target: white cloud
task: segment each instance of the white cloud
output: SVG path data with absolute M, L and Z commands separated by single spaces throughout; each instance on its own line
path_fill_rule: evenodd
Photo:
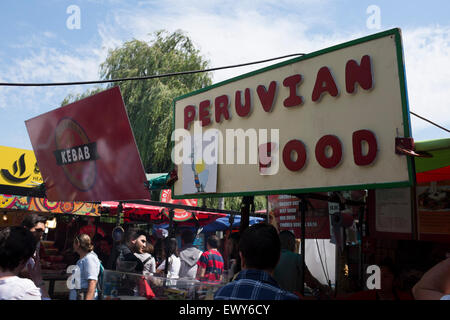
M 403 38 L 405 57 L 405 62 L 410 110 L 443 126 L 450 127 L 450 26 L 435 26 L 404 30 L 403 34 Z M 418 131 L 430 126 L 429 124 L 412 116 L 413 132 Z
M 170 31 L 181 29 L 187 32 L 204 55 L 210 60 L 213 67 L 252 61 L 293 53 L 310 52 L 364 36 L 372 32 L 366 29 L 360 29 L 351 33 L 344 33 L 340 30 L 329 34 L 311 33 L 311 26 L 327 17 L 321 13 L 308 19 L 299 19 L 299 12 L 294 9 L 284 15 L 275 15 L 269 10 L 261 10 L 247 2 L 237 4 L 233 7 L 226 7 L 219 11 L 214 10 L 215 1 L 208 6 L 184 6 L 170 7 L 166 16 L 159 11 L 145 10 L 141 8 L 137 12 L 125 11 L 116 16 L 116 22 L 124 28 L 133 29 L 133 35 L 139 39 L 149 39 L 148 33 L 163 26 Z M 410 110 L 444 126 L 450 127 L 450 54 L 450 26 L 429 26 L 425 27 L 408 28 L 403 30 L 403 39 Z M 265 66 L 257 65 L 255 66 L 214 72 L 214 81 L 218 82 Z M 412 127 L 414 134 L 430 128 L 430 124 L 411 115 Z M 265 1 L 262 6 L 266 8 L 274 4 L 270 1 Z M 282 3 L 277 7 L 289 7 Z

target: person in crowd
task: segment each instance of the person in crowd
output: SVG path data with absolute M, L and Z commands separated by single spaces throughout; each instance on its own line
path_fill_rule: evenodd
M 181 263 L 178 252 L 177 245 L 177 240 L 174 238 L 166 238 L 162 241 L 164 241 L 164 247 L 167 251 L 165 254 L 168 258 L 162 261 L 162 262 L 158 267 L 156 271 L 159 274 L 164 275 L 166 267 L 166 261 L 168 261 L 167 278 L 178 279 L 181 265 Z
M 426 272 L 416 285 L 412 289 L 415 300 L 450 300 L 450 258 L 447 254 L 447 258 L 436 265 Z
M 93 300 L 98 298 L 97 282 L 99 281 L 98 277 L 100 272 L 100 261 L 93 250 L 94 248 L 90 237 L 86 234 L 80 234 L 74 239 L 73 246 L 74 251 L 81 257 L 76 264 L 79 269 L 80 281 L 80 289 L 71 289 L 69 296 L 69 300 Z
M 240 236 L 238 232 L 236 232 L 231 234 L 227 240 L 226 245 L 226 249 L 228 256 L 229 261 L 228 262 L 228 279 L 227 277 L 228 282 L 234 280 L 237 275 L 241 270 L 241 262 L 239 254 L 239 242 Z
M 193 245 L 195 238 L 195 234 L 191 230 L 187 229 L 182 232 L 181 236 L 182 248 L 180 252 L 181 267 L 180 268 L 180 275 L 179 273 L 180 278 L 184 278 L 195 279 L 197 274 L 197 268 L 198 270 L 197 262 L 202 254 L 203 252 Z
M 103 237 L 100 241 L 99 247 L 100 255 L 98 255 L 103 264 L 106 265 L 108 262 L 109 256 L 111 255 L 113 244 L 113 240 L 111 236 L 107 235 L 108 236 Z
M 18 277 L 19 273 L 25 266 L 28 260 L 32 257 L 35 252 L 37 242 L 35 236 L 28 230 L 22 227 L 7 227 L 0 231 L 0 300 L 41 300 L 42 296 L 41 291 L 32 280 Z
M 103 236 L 97 233 L 97 235 L 96 233 L 92 239 L 92 242 L 94 247 L 94 251 L 97 255 L 99 259 L 102 263 L 106 264 L 105 257 L 102 251 L 101 245 L 102 239 L 103 241 Z
M 210 235 L 207 240 L 207 250 L 200 257 L 197 263 L 198 267 L 196 278 L 201 281 L 218 282 L 222 281 L 224 268 L 224 261 L 222 256 L 218 250 L 219 242 L 219 238 L 215 235 Z
M 116 270 L 124 272 L 127 272 L 143 274 L 144 265 L 140 259 L 133 254 L 136 253 L 142 253 L 145 247 L 147 242 L 146 238 L 146 232 L 142 230 L 134 229 L 128 229 L 124 237 L 124 242 L 117 248 L 119 253 L 116 264 Z
M 30 214 L 25 217 L 22 222 L 21 226 L 27 229 L 32 233 L 35 238 L 36 242 L 36 249 L 32 257 L 28 261 L 24 269 L 21 271 L 20 276 L 31 279 L 35 284 L 36 286 L 40 288 L 42 296 L 46 299 L 50 298 L 45 286 L 42 275 L 40 256 L 39 254 L 40 248 L 40 241 L 42 241 L 46 226 L 45 227 L 47 219 L 45 217 L 35 214 Z
M 280 240 L 277 231 L 274 226 L 266 223 L 259 223 L 248 228 L 242 233 L 239 245 L 239 252 L 241 259 L 242 270 L 238 275 L 235 280 L 227 284 L 218 290 L 214 296 L 214 300 L 298 300 L 297 296 L 279 287 L 273 276 L 273 272 L 280 258 Z
M 143 274 L 146 275 L 153 275 L 156 271 L 156 264 L 155 259 L 152 255 L 154 252 L 154 248 L 152 244 L 147 240 L 146 246 L 142 249 L 142 253 L 138 252 L 134 253 L 136 257 L 137 257 L 141 260 L 144 265 Z
M 164 239 L 162 239 L 158 238 L 155 243 L 154 246 L 154 255 L 156 262 L 156 266 L 160 265 L 165 258 L 165 252 L 164 243 Z
M 380 269 L 380 289 L 367 290 L 354 293 L 342 299 L 346 300 L 414 300 L 411 292 L 399 290 L 399 285 L 398 281 L 399 277 L 399 272 L 392 259 L 386 256 L 379 265 Z
M 303 264 L 301 255 L 295 252 L 295 236 L 291 231 L 285 230 L 279 233 L 281 248 L 281 253 L 280 260 L 275 268 L 273 276 L 281 288 L 296 294 L 301 293 L 301 284 L 302 266 Z M 331 296 L 332 292 L 329 287 L 320 283 L 310 272 L 305 264 L 304 280 L 308 287 L 312 289 L 316 296 L 323 298 Z

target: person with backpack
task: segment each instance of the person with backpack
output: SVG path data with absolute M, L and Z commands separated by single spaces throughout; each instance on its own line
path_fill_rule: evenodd
M 75 271 L 75 277 L 79 277 L 80 288 L 71 289 L 69 297 L 70 300 L 97 300 L 99 296 L 99 287 L 98 283 L 101 276 L 102 267 L 99 259 L 93 250 L 93 246 L 90 237 L 86 234 L 80 234 L 74 239 L 73 246 L 74 251 L 79 254 L 80 258 L 76 263 L 78 270 Z
M 155 259 L 152 255 L 154 251 L 154 248 L 152 244 L 148 241 L 147 240 L 146 246 L 142 248 L 139 248 L 139 252 L 134 253 L 135 256 L 139 258 L 142 262 L 144 266 L 143 270 L 143 274 L 144 276 L 149 275 L 153 275 L 156 271 L 156 263 Z

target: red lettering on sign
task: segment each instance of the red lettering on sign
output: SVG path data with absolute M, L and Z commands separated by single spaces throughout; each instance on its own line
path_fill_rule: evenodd
M 304 144 L 299 140 L 290 140 L 285 146 L 283 150 L 283 161 L 287 169 L 291 171 L 297 171 L 301 170 L 304 166 L 306 161 L 306 150 Z M 291 156 L 292 152 L 296 152 L 298 158 L 294 161 Z
M 260 170 L 263 168 L 268 168 L 271 166 L 272 162 L 271 155 L 272 149 L 272 145 L 274 146 L 273 148 L 275 148 L 275 144 L 270 142 L 269 142 L 259 146 L 259 166 Z
M 184 128 L 189 131 L 190 123 L 194 121 L 196 112 L 196 110 L 195 106 L 191 105 L 189 105 L 184 108 Z
M 354 60 L 349 60 L 346 65 L 346 89 L 348 93 L 354 93 L 355 89 L 355 84 L 358 83 L 364 90 L 368 90 L 372 88 L 373 84 L 372 69 L 371 64 L 371 60 L 370 56 L 366 55 L 362 57 L 360 65 Z
M 367 130 L 360 130 L 354 132 L 352 136 L 353 151 L 354 161 L 356 165 L 361 166 L 370 165 L 375 160 L 377 153 L 377 141 L 375 135 L 371 131 Z M 368 145 L 368 153 L 365 155 L 363 155 L 362 146 L 362 141 L 366 141 Z
M 273 107 L 273 103 L 274 103 L 277 86 L 277 82 L 276 81 L 272 81 L 269 86 L 268 90 L 267 91 L 264 85 L 259 85 L 257 88 L 257 92 L 258 96 L 263 108 L 265 112 L 271 112 Z
M 245 117 L 249 115 L 251 111 L 251 96 L 250 89 L 246 87 L 245 92 L 245 101 L 244 105 L 242 105 L 241 96 L 241 92 L 240 90 L 236 91 L 235 96 L 235 105 L 236 113 L 241 117 Z
M 342 146 L 340 140 L 336 136 L 330 135 L 326 135 L 321 138 L 316 144 L 315 153 L 316 159 L 321 166 L 325 168 L 330 169 L 336 167 L 340 162 L 342 158 Z M 326 152 L 326 148 L 327 146 L 331 147 L 332 151 L 331 157 L 327 157 Z
M 302 79 L 302 77 L 300 74 L 298 74 L 291 76 L 284 79 L 283 84 L 284 86 L 289 88 L 290 89 L 290 93 L 289 97 L 284 100 L 284 106 L 287 107 L 291 107 L 300 105 L 304 102 L 303 101 L 302 97 L 297 95 L 297 85 L 301 83 Z
M 336 97 L 339 92 L 333 77 L 328 67 L 322 67 L 318 72 L 316 79 L 316 81 L 312 95 L 312 101 L 316 102 L 320 100 L 324 92 L 328 92 L 331 96 Z
M 227 95 L 223 95 L 218 97 L 215 99 L 215 119 L 217 123 L 220 123 L 222 119 L 221 120 L 222 116 L 227 120 L 231 119 L 230 118 L 230 115 L 228 107 L 229 107 L 229 100 Z
M 208 126 L 211 122 L 209 109 L 211 104 L 209 100 L 205 100 L 205 101 L 200 102 L 199 107 L 199 118 L 203 127 Z

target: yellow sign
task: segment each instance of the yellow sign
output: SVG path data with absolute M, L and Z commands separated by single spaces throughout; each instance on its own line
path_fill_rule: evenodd
M 39 184 L 43 183 L 43 180 L 39 170 L 33 150 L 29 150 L 0 146 L 0 185 L 30 188 L 37 186 Z

